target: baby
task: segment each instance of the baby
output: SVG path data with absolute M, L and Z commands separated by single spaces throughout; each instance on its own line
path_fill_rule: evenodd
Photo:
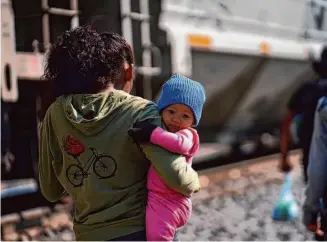
M 190 127 L 197 126 L 200 120 L 203 106 L 205 99 L 205 92 L 203 86 L 198 82 L 192 80 L 179 74 L 175 74 L 163 86 L 162 92 L 158 102 L 158 107 L 162 116 L 162 121 L 166 130 L 156 126 L 146 121 L 138 123 L 130 130 L 129 134 L 139 143 L 150 142 L 166 149 L 174 153 L 178 153 L 185 156 L 187 163 L 191 166 L 193 157 L 198 150 L 199 146 L 199 137 L 196 130 Z M 185 225 L 191 215 L 192 207 L 190 198 L 183 195 L 173 190 L 167 186 L 153 167 L 151 166 L 147 177 L 148 199 L 146 214 L 146 226 L 147 240 L 154 241 L 172 241 L 176 233 L 176 229 Z

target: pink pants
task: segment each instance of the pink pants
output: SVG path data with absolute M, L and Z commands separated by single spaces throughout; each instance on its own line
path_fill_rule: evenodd
M 192 211 L 192 207 L 190 199 L 178 194 L 178 196 L 173 196 L 164 194 L 160 194 L 149 191 L 148 196 L 148 201 L 146 211 L 146 232 L 148 241 L 172 241 L 175 235 L 177 228 L 184 226 L 190 217 Z

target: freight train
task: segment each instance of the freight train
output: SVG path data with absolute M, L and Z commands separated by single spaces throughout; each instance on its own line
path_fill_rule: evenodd
M 213 151 L 208 148 L 206 153 L 221 153 L 227 150 L 230 155 L 237 151 L 246 154 L 255 152 L 259 149 L 277 149 L 279 144 L 279 130 L 280 122 L 286 108 L 286 103 L 293 91 L 303 82 L 315 78 L 311 66 L 312 59 L 319 58 L 320 52 L 327 38 L 326 10 L 327 2 L 323 0 L 249 0 L 245 2 L 241 0 L 101 0 L 94 1 L 87 0 L 1 0 L 2 48 L 1 121 L 2 180 L 31 177 L 35 176 L 38 153 L 38 126 L 48 105 L 47 97 L 50 86 L 47 81 L 41 79 L 45 54 L 49 46 L 62 31 L 89 23 L 100 31 L 114 31 L 124 36 L 131 45 L 135 53 L 137 74 L 133 93 L 155 101 L 162 85 L 173 73 L 180 73 L 199 81 L 206 87 L 207 101 L 204 107 L 201 123 L 198 129 L 205 149 L 205 144 L 214 144 Z

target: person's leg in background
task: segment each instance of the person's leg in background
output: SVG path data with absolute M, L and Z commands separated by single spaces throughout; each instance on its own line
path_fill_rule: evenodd
M 327 221 L 326 223 L 327 219 L 327 185 L 325 185 L 325 187 L 323 199 L 323 207 L 321 217 L 321 229 L 324 233 L 323 240 L 326 241 L 327 241 Z
M 309 162 L 309 158 L 310 146 L 309 144 L 302 144 L 302 166 L 303 176 L 305 184 L 305 186 L 308 182 L 308 176 L 307 171 Z M 325 241 L 324 236 L 318 235 L 320 234 L 315 233 L 314 238 L 317 241 Z M 320 216 L 321 226 L 322 226 L 321 229 L 324 230 L 323 226 L 325 226 L 324 224 L 325 219 L 322 213 Z
M 305 184 L 307 184 L 308 180 L 307 168 L 308 168 L 309 159 L 310 145 L 303 145 L 302 152 L 302 160 L 303 172 L 303 176 Z
M 320 217 L 321 215 L 321 228 L 320 228 L 323 232 L 324 233 L 323 236 L 316 235 L 315 238 L 318 241 L 327 241 L 327 233 L 324 232 L 327 231 L 327 225 L 326 221 L 327 217 L 327 212 L 325 208 L 324 207 L 323 212 L 322 210 Z M 327 205 L 326 203 L 325 207 Z
M 323 235 L 317 233 L 315 233 L 314 239 L 317 241 L 327 241 L 327 233 L 324 232 L 327 231 L 327 225 L 326 221 L 327 217 L 327 186 L 325 186 L 324 195 L 321 201 L 321 211 L 319 215 L 320 217 L 320 229 L 319 233 L 322 231 L 323 233 Z

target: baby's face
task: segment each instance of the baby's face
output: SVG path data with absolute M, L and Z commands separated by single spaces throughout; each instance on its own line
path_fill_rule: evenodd
M 174 104 L 165 108 L 162 112 L 162 116 L 164 124 L 168 131 L 172 132 L 176 132 L 183 129 L 191 127 L 194 123 L 194 116 L 192 110 L 187 106 L 183 104 Z

